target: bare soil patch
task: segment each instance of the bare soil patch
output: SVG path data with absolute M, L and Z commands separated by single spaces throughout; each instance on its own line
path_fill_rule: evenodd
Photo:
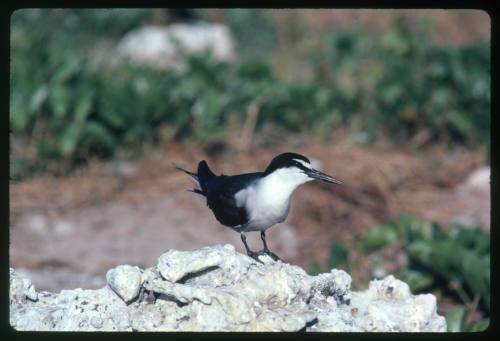
M 287 261 L 308 268 L 313 261 L 324 262 L 334 241 L 340 241 L 349 246 L 354 236 L 404 212 L 449 226 L 454 222 L 478 223 L 489 230 L 490 191 L 470 191 L 464 184 L 469 174 L 486 163 L 484 152 L 459 149 L 451 151 L 438 147 L 418 152 L 387 146 L 368 148 L 345 144 L 326 145 L 320 143 L 306 144 L 297 141 L 294 146 L 290 144 L 244 152 L 210 146 L 191 147 L 172 145 L 150 152 L 141 160 L 130 162 L 95 162 L 64 177 L 55 178 L 46 176 L 31 180 L 10 183 L 10 266 L 21 269 L 31 276 L 37 289 L 55 291 L 74 287 L 99 288 L 104 282 L 104 272 L 111 267 L 126 263 L 143 267 L 153 266 L 161 253 L 169 249 L 191 250 L 208 245 L 231 243 L 240 251 L 245 251 L 238 234 L 220 225 L 206 206 L 202 198 L 185 190 L 194 185 L 188 177 L 174 169 L 172 161 L 188 169 L 195 169 L 198 161 L 206 158 L 215 173 L 233 174 L 264 169 L 273 156 L 281 152 L 292 150 L 307 156 L 323 170 L 345 182 L 341 187 L 317 182 L 305 184 L 294 193 L 290 215 L 284 224 L 269 229 L 268 240 L 270 248 Z M 251 248 L 260 249 L 262 244 L 257 233 L 248 233 Z M 48 279 L 49 270 L 54 276 Z

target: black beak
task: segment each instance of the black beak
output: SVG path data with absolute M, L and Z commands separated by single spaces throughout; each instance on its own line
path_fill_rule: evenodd
M 342 181 L 336 179 L 326 174 L 314 169 L 313 169 L 306 171 L 306 173 L 309 177 L 319 180 L 320 180 L 331 183 L 338 184 L 342 184 Z

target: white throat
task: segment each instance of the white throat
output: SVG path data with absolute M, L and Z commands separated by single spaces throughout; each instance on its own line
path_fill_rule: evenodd
M 298 186 L 306 182 L 313 180 L 299 169 L 295 167 L 279 169 L 257 181 L 247 188 L 238 192 L 235 196 L 238 206 L 246 208 L 249 217 L 248 230 L 264 230 L 277 223 L 284 221 L 289 211 L 291 195 Z
M 295 167 L 285 168 L 279 169 L 273 172 L 260 180 L 259 186 L 265 191 L 271 193 L 273 197 L 281 198 L 285 197 L 289 197 L 298 186 L 309 181 L 313 180 L 301 170 Z

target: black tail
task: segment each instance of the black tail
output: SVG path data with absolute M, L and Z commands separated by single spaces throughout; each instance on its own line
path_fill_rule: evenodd
M 175 164 L 176 169 L 180 170 L 181 171 L 182 171 L 190 176 L 195 180 L 199 182 L 198 175 L 192 172 L 186 170 L 176 165 Z
M 197 174 L 186 170 L 176 165 L 176 169 L 182 171 L 190 176 L 199 183 L 201 189 L 197 189 L 187 190 L 204 196 L 206 196 L 206 192 L 207 186 L 209 182 L 215 175 L 209 168 L 205 160 L 202 160 L 198 166 L 198 170 Z
M 201 189 L 203 195 L 206 195 L 208 186 L 212 179 L 216 177 L 216 176 L 209 168 L 206 161 L 204 160 L 199 162 L 198 167 L 198 174 L 197 172 L 198 179 Z

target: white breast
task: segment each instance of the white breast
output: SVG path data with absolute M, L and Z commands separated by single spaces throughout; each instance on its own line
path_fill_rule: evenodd
M 294 190 L 301 184 L 311 180 L 308 176 L 301 172 L 298 168 L 293 167 L 278 170 L 254 183 L 251 186 L 236 193 L 235 197 L 238 206 L 246 209 L 249 219 L 246 230 L 264 230 L 272 226 L 285 220 L 289 212 L 291 196 Z

